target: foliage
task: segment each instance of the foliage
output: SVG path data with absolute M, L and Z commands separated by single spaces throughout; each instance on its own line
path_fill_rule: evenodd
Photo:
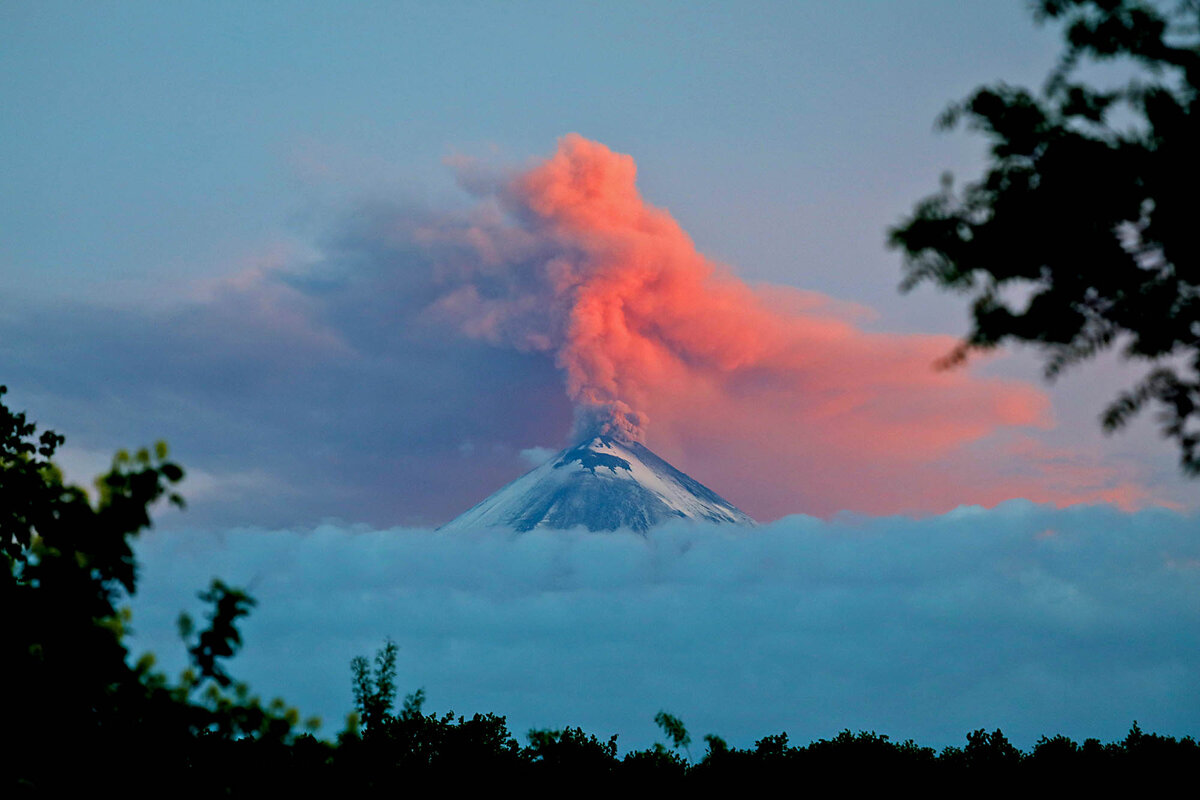
M 1195 187 L 1200 181 L 1200 2 L 1186 0 L 1171 8 L 1146 0 L 1043 0 L 1037 17 L 1062 22 L 1066 49 L 1040 93 L 1003 84 L 981 88 L 948 109 L 940 123 L 947 128 L 963 121 L 990 140 L 990 160 L 985 176 L 957 191 L 948 176 L 939 193 L 918 203 L 912 215 L 890 232 L 891 243 L 905 252 L 905 290 L 925 281 L 972 295 L 972 328 L 945 363 L 959 363 L 971 352 L 1011 341 L 1031 343 L 1043 350 L 1047 378 L 1118 344 L 1124 356 L 1149 364 L 1147 375 L 1112 402 L 1102 417 L 1106 432 L 1120 427 L 1149 402 L 1159 405 L 1163 433 L 1177 442 L 1185 472 L 1200 474 L 1200 237 L 1196 237 Z M 1134 76 L 1122 85 L 1104 90 L 1079 79 L 1081 63 L 1112 62 Z
M 578 776 L 604 777 L 610 775 L 617 765 L 617 735 L 602 742 L 593 734 L 587 734 L 582 729 L 569 727 L 562 730 L 532 730 L 528 732 L 529 745 L 525 752 L 527 758 L 549 774 L 570 774 Z
M 654 721 L 670 739 L 674 748 L 688 748 L 691 741 L 690 736 L 681 720 L 677 717 L 660 710 L 655 717 Z
M 362 765 L 354 771 L 363 773 L 371 786 L 388 787 L 395 781 L 402 785 L 401 777 L 414 771 L 453 774 L 476 772 L 496 775 L 514 773 L 524 762 L 520 746 L 507 729 L 505 717 L 488 714 L 476 714 L 469 718 L 449 712 L 442 714 L 424 714 L 419 712 L 385 717 L 360 738 L 344 738 L 337 757 Z
M 223 748 L 237 740 L 288 743 L 299 715 L 280 701 L 265 706 L 242 685 L 234 684 L 220 662 L 241 644 L 235 623 L 254 602 L 242 592 L 217 581 L 200 597 L 212 606 L 207 626 L 190 645 L 191 667 L 175 686 L 153 669 L 154 659 L 145 655 L 131 666 L 124 641 L 130 619 L 129 609 L 119 605 L 136 592 L 137 569 L 131 541 L 151 525 L 149 509 L 160 498 L 182 507 L 183 499 L 173 490 L 184 474 L 162 443 L 132 454 L 117 452 L 110 470 L 96 481 L 95 501 L 81 487 L 67 485 L 52 459 L 65 438 L 49 430 L 38 435 L 35 425 L 0 402 L 0 548 L 6 569 L 0 569 L 0 606 L 6 610 L 7 625 L 0 649 L 6 679 L 5 720 L 20 734 L 8 749 L 10 768 L 4 778 L 27 791 L 61 792 L 76 784 L 100 785 L 134 748 L 161 768 L 184 769 L 208 757 L 224 758 Z M 186 639 L 194 632 L 190 619 L 180 621 Z M 70 756 L 73 769 L 62 769 L 64 753 Z
M 64 730 L 86 740 L 124 721 L 126 705 L 136 699 L 139 674 L 127 667 L 123 638 L 130 615 L 117 604 L 135 591 L 136 573 L 130 539 L 150 525 L 147 507 L 162 495 L 183 504 L 170 487 L 182 479 L 182 469 L 166 459 L 166 447 L 160 443 L 152 452 L 118 453 L 109 472 L 97 480 L 98 499 L 94 506 L 83 488 L 64 485 L 61 473 L 50 461 L 64 438 L 48 430 L 37 437 L 35 424 L 0 404 L 0 532 L 7 569 L 0 570 L 0 603 L 8 612 L 8 625 L 0 656 L 12 687 L 10 713 L 38 737 Z
M 241 645 L 240 634 L 235 625 L 237 619 L 248 614 L 255 601 L 240 590 L 229 587 L 218 579 L 214 579 L 208 591 L 199 593 L 200 599 L 213 605 L 213 611 L 208 615 L 210 626 L 198 635 L 188 649 L 193 662 L 200 672 L 201 678 L 209 678 L 222 687 L 228 687 L 233 681 L 221 665 L 218 659 L 231 657 Z M 193 632 L 193 622 L 188 615 L 182 614 L 179 619 L 180 636 L 187 642 Z
M 356 656 L 351 662 L 354 701 L 357 713 L 366 731 L 379 728 L 386 721 L 394 703 L 396 694 L 396 661 L 399 647 L 389 638 L 383 648 L 376 653 L 373 674 L 366 657 Z M 418 690 L 418 695 L 410 695 L 406 701 L 405 712 L 410 713 L 410 704 L 415 702 L 418 714 L 424 696 L 422 690 Z
M 1021 752 L 1011 744 L 999 729 L 989 733 L 982 729 L 968 733 L 966 746 L 962 748 L 946 748 L 941 755 L 941 761 L 954 770 L 968 770 L 975 773 L 1013 774 L 1015 767 L 1021 762 L 1022 756 Z

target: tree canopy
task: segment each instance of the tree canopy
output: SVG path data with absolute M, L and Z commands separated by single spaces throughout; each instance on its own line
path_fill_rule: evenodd
M 1159 407 L 1163 433 L 1177 442 L 1185 472 L 1200 475 L 1200 245 L 1197 188 L 1200 183 L 1200 1 L 1186 0 L 1170 6 L 1145 0 L 1044 0 L 1035 6 L 1038 20 L 1053 20 L 1064 27 L 1065 49 L 1040 92 L 1003 84 L 983 87 L 947 110 L 939 123 L 946 128 L 961 123 L 984 134 L 991 144 L 986 174 L 958 189 L 947 176 L 940 192 L 919 202 L 910 216 L 890 232 L 890 242 L 905 255 L 904 290 L 925 282 L 971 295 L 972 327 L 945 364 L 961 363 L 973 350 L 988 349 L 1009 341 L 1030 343 L 1042 349 L 1047 378 L 1110 347 L 1148 366 L 1145 376 L 1109 404 L 1101 421 L 1108 432 L 1120 427 L 1148 403 Z M 1123 77 L 1117 85 L 1102 89 L 1090 67 L 1102 62 L 1116 64 Z
M 131 665 L 125 642 L 131 613 L 121 604 L 136 592 L 137 567 L 132 540 L 151 526 L 150 509 L 159 498 L 184 505 L 174 488 L 185 475 L 162 443 L 135 453 L 118 452 L 109 471 L 96 480 L 94 497 L 80 487 L 66 484 L 52 460 L 64 437 L 48 430 L 40 434 L 24 413 L 12 411 L 0 401 L 0 560 L 0 606 L 6 613 L 6 629 L 0 641 L 0 660 L 5 678 L 4 717 L 12 733 L 4 779 L 24 791 L 57 795 L 85 785 L 92 790 L 119 775 L 126 788 L 143 787 L 154 780 L 155 770 L 182 774 L 225 759 L 244 742 L 269 746 L 293 743 L 298 714 L 279 701 L 264 705 L 230 677 L 221 662 L 235 653 L 242 642 L 236 624 L 254 602 L 244 593 L 217 580 L 200 597 L 211 606 L 206 627 L 198 631 L 185 615 L 179 625 L 192 663 L 175 684 L 154 669 L 153 656 L 144 656 Z M 133 754 L 152 767 L 132 772 L 126 764 Z M 213 780 L 219 783 L 238 771 L 232 768 Z

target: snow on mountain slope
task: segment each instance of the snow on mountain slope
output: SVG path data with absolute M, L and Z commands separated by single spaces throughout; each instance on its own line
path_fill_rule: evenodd
M 680 518 L 747 525 L 755 524 L 751 518 L 702 484 L 671 466 L 640 443 L 626 442 L 606 436 L 596 436 L 564 451 L 503 488 L 440 529 L 446 531 L 505 526 L 522 532 L 537 528 L 564 529 L 582 525 L 593 532 L 627 527 L 642 532 L 663 522 Z

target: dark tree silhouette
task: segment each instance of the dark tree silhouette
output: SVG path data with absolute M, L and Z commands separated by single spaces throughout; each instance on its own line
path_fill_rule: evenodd
M 656 724 L 670 739 L 673 747 L 677 750 L 681 748 L 687 750 L 690 759 L 690 749 L 691 738 L 682 721 L 677 717 L 664 711 L 660 710 L 656 715 L 654 720 Z
M 358 655 L 351 660 L 352 682 L 355 707 L 365 731 L 377 730 L 385 723 L 391 712 L 396 697 L 396 661 L 399 647 L 390 638 L 376 654 L 373 673 L 366 657 Z M 414 702 L 417 713 L 423 700 L 423 691 L 419 690 L 419 698 Z M 411 704 L 417 695 L 411 695 L 406 703 L 406 712 Z
M 60 795 L 82 787 L 121 786 L 128 789 L 153 780 L 150 772 L 127 774 L 131 753 L 160 770 L 200 773 L 219 787 L 235 785 L 245 775 L 231 765 L 232 748 L 245 753 L 243 743 L 290 744 L 298 713 L 278 701 L 266 706 L 230 678 L 220 661 L 232 655 L 241 641 L 235 624 L 253 602 L 247 595 L 216 580 L 200 597 L 211 605 L 207 627 L 197 633 L 189 650 L 192 663 L 177 685 L 153 670 L 153 658 L 147 655 L 130 666 L 124 640 L 131 615 L 121 604 L 136 592 L 137 567 L 131 541 L 151 525 L 149 507 L 160 498 L 184 505 L 173 488 L 183 477 L 183 469 L 169 460 L 165 443 L 131 454 L 119 451 L 109 472 L 97 479 L 94 499 L 82 487 L 67 485 L 52 460 L 64 437 L 49 431 L 38 434 L 34 423 L 0 403 L 0 560 L 0 608 L 4 608 L 6 628 L 0 640 L 0 663 L 4 677 L 4 718 L 14 735 L 7 746 L 3 781 L 26 792 Z M 194 633 L 189 619 L 180 622 L 186 640 Z M 201 764 L 222 763 L 219 774 L 202 768 Z
M 946 364 L 960 362 L 973 350 L 990 348 L 1010 340 L 1031 343 L 1044 350 L 1047 378 L 1112 346 L 1150 367 L 1144 378 L 1112 402 L 1101 419 L 1106 432 L 1118 429 L 1149 402 L 1159 406 L 1163 433 L 1177 442 L 1185 472 L 1200 474 L 1200 239 L 1195 230 L 1200 217 L 1196 188 L 1200 183 L 1200 1 L 1186 0 L 1170 6 L 1145 0 L 1045 0 L 1037 5 L 1037 18 L 1063 24 L 1066 50 L 1040 93 L 1003 84 L 983 88 L 948 109 L 940 123 L 946 128 L 962 122 L 990 139 L 990 161 L 985 176 L 958 189 L 945 177 L 941 192 L 918 203 L 912 215 L 890 232 L 890 242 L 905 253 L 904 290 L 926 281 L 972 295 L 973 326 Z M 1077 78 L 1081 62 L 1117 62 L 1133 77 L 1113 88 L 1100 89 Z

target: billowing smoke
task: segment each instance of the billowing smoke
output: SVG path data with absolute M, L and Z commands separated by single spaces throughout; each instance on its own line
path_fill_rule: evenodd
M 845 310 L 825 297 L 780 286 L 752 286 L 699 252 L 688 235 L 667 212 L 647 204 L 638 193 L 634 160 L 575 134 L 563 137 L 554 156 L 503 180 L 481 182 L 475 169 L 463 184 L 481 197 L 481 209 L 469 224 L 425 233 L 429 241 L 458 243 L 458 256 L 440 270 L 446 290 L 435 311 L 468 335 L 504 345 L 550 353 L 565 373 L 567 393 L 578 408 L 578 427 L 609 430 L 642 440 L 651 421 L 655 442 L 669 451 L 721 427 L 743 441 L 760 441 L 767 447 L 782 434 L 810 451 L 865 450 L 876 456 L 930 459 L 1006 426 L 1047 426 L 1047 398 L 1026 382 L 981 379 L 962 371 L 937 373 L 931 366 L 953 346 L 949 337 L 873 334 L 857 329 Z
M 634 410 L 625 402 L 618 400 L 599 402 L 585 400 L 576 407 L 572 436 L 572 440 L 580 440 L 586 437 L 599 435 L 611 437 L 626 441 L 644 441 L 644 428 L 647 421 L 645 415 Z
M 634 159 L 576 135 L 568 135 L 552 158 L 502 184 L 493 196 L 515 229 L 486 230 L 473 226 L 462 235 L 478 249 L 479 269 L 440 302 L 468 334 L 527 348 L 550 350 L 566 376 L 567 392 L 579 410 L 577 428 L 602 430 L 642 440 L 649 404 L 664 382 L 683 380 L 690 373 L 731 370 L 761 361 L 771 332 L 749 287 L 719 271 L 696 250 L 688 236 L 668 214 L 645 203 L 637 191 Z
M 870 309 L 787 286 L 746 283 L 699 252 L 671 215 L 642 202 L 631 158 L 571 135 L 552 157 L 512 173 L 458 160 L 459 183 L 476 199 L 466 210 L 377 201 L 357 205 L 294 255 L 255 260 L 242 272 L 154 308 L 50 304 L 0 298 L 0 331 L 7 345 L 6 377 L 15 401 L 105 464 L 113 451 L 152 436 L 166 438 L 192 475 L 207 474 L 221 490 L 190 498 L 189 525 L 202 517 L 275 526 L 334 516 L 381 525 L 444 523 L 529 467 L 521 455 L 559 449 L 570 427 L 638 439 L 763 522 L 796 512 L 935 513 L 965 504 L 994 505 L 1016 496 L 1049 503 L 1112 502 L 1131 509 L 1175 498 L 1191 507 L 1194 495 L 1150 472 L 1136 456 L 1039 431 L 1053 425 L 1047 397 L 1031 382 L 984 377 L 978 367 L 938 372 L 931 366 L 954 346 L 954 338 L 867 331 Z M 797 264 L 795 283 L 804 284 L 804 264 Z

